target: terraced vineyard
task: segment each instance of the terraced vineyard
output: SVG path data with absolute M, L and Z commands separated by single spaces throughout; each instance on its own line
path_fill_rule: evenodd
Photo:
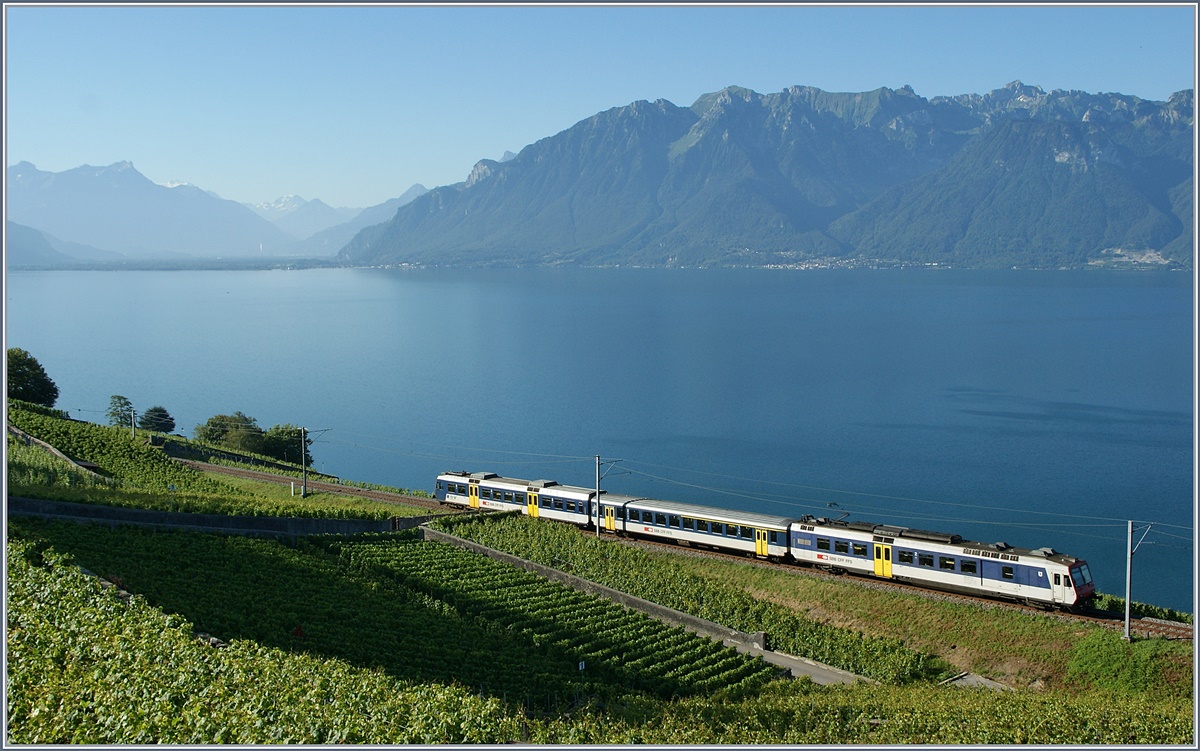
M 704 692 L 744 693 L 768 682 L 776 673 L 770 666 L 704 639 L 499 563 L 440 543 L 423 543 L 411 533 L 383 534 L 365 542 L 300 541 L 293 547 L 275 541 L 183 532 L 158 532 L 126 527 L 110 528 L 18 518 L 9 521 L 12 532 L 72 555 L 79 564 L 195 624 L 197 629 L 228 641 L 247 639 L 280 649 L 301 649 L 366 667 L 379 667 L 398 677 L 456 683 L 521 704 L 534 711 L 567 706 L 587 697 L 613 697 L 631 692 L 664 697 Z
M 214 478 L 205 473 L 171 460 L 159 449 L 131 437 L 128 430 L 66 419 L 42 408 L 13 401 L 8 402 L 8 423 L 51 445 L 76 460 L 91 462 L 99 467 L 105 481 L 94 478 L 33 446 L 26 446 L 9 435 L 9 492 L 13 495 L 42 499 L 159 510 L 235 515 L 354 519 L 384 519 L 404 513 L 397 505 L 360 498 L 320 494 L 305 498 L 282 496 L 278 491 L 254 492 Z
M 567 565 L 572 573 L 590 580 L 744 632 L 767 631 L 776 650 L 805 657 L 887 683 L 900 684 L 924 679 L 948 677 L 950 669 L 932 656 L 909 648 L 901 640 L 877 637 L 821 624 L 765 600 L 756 599 L 736 589 L 685 573 L 670 557 L 654 556 L 616 544 L 611 540 L 581 535 L 569 525 L 549 523 L 518 515 L 448 518 L 435 522 L 436 527 L 473 541 L 552 567 Z
M 6 742 L 35 744 L 234 743 L 910 744 L 1195 744 L 1192 644 L 1153 639 L 1123 643 L 1115 633 L 1019 622 L 1012 616 L 886 596 L 867 602 L 858 587 L 822 586 L 814 600 L 797 577 L 697 559 L 661 559 L 631 547 L 603 544 L 561 525 L 502 518 L 462 520 L 451 531 L 744 631 L 767 630 L 777 647 L 878 677 L 884 685 L 818 686 L 807 681 L 771 680 L 772 670 L 706 641 L 480 556 L 403 533 L 290 542 L 8 517 Z M 33 411 L 67 446 L 100 465 L 110 479 L 99 480 L 10 438 L 9 490 L 44 497 L 138 507 L 203 510 L 222 504 L 256 514 L 290 512 L 288 501 L 195 475 L 176 475 L 149 446 L 132 444 L 125 433 Z M 983 639 L 990 649 L 984 667 L 1014 660 L 1038 665 L 1038 686 L 1000 693 L 935 686 L 947 666 L 924 649 L 940 647 L 979 656 Z M 813 602 L 871 634 L 816 621 L 781 600 Z M 349 507 L 322 508 L 330 499 L 312 499 L 312 514 L 358 514 Z M 194 638 L 197 631 L 218 635 L 229 647 L 216 649 Z M 80 565 L 134 594 L 129 598 L 80 571 Z M 931 635 L 918 645 L 911 641 L 915 626 Z
M 388 556 L 361 555 L 357 574 L 330 545 L 293 548 L 265 541 L 9 519 L 7 630 L 8 743 L 312 743 L 831 744 L 1195 744 L 1191 697 L 1156 689 L 1140 675 L 1128 685 L 1081 690 L 995 692 L 915 685 L 822 687 L 805 681 L 773 681 L 745 693 L 697 691 L 693 696 L 665 699 L 599 682 L 591 664 L 581 673 L 566 649 L 510 633 L 498 622 L 463 614 L 447 601 L 399 585 Z M 124 601 L 76 568 L 74 562 L 117 579 L 138 595 Z M 230 646 L 215 650 L 191 637 L 194 630 L 217 632 Z M 522 688 L 555 694 L 532 702 L 516 692 Z M 470 588 L 447 587 L 467 599 Z M 693 671 L 694 687 L 704 679 Z
M 549 647 L 576 658 L 586 671 L 600 676 L 600 681 L 665 696 L 721 691 L 742 692 L 760 687 L 776 672 L 768 666 L 680 628 L 669 627 L 644 615 L 548 581 L 526 571 L 439 542 L 385 541 L 337 543 L 333 546 L 354 571 L 377 578 L 385 577 L 451 605 L 458 614 L 542 648 Z

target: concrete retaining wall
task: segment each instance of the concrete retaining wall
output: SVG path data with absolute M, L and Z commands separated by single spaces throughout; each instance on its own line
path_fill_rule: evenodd
M 50 444 L 28 434 L 12 425 L 7 425 L 7 431 L 19 439 L 24 441 L 26 445 L 31 445 L 35 444 L 59 458 L 67 462 L 79 470 L 100 479 L 108 479 L 88 468 L 82 465 L 66 455 Z
M 7 512 L 11 515 L 30 515 L 48 518 L 68 518 L 76 521 L 114 525 L 123 524 L 243 535 L 292 536 L 331 534 L 342 535 L 410 529 L 420 526 L 434 517 L 398 517 L 382 520 L 236 516 L 134 509 L 89 504 L 8 497 Z
M 754 650 L 767 650 L 766 635 L 762 632 L 751 634 L 735 630 L 628 594 L 567 573 L 520 558 L 422 525 L 423 539 L 442 541 L 524 569 L 582 592 L 603 597 L 667 623 L 680 626 L 700 635 Z

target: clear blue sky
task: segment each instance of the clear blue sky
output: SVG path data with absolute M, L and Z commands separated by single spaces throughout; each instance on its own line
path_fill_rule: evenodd
M 603 110 L 641 99 L 665 99 L 684 107 L 703 94 L 734 84 L 770 94 L 791 85 L 810 85 L 830 91 L 860 91 L 909 85 L 924 97 L 988 92 L 1016 79 L 1042 88 L 1124 93 L 1158 101 L 1194 85 L 1195 10 L 1191 5 L 1027 6 L 493 7 L 85 7 L 5 6 L 5 164 L 28 161 L 49 172 L 127 160 L 154 182 L 186 181 L 240 202 L 263 202 L 290 193 L 340 206 L 365 207 L 399 195 L 416 182 L 431 187 L 463 181 L 476 161 L 515 151 Z

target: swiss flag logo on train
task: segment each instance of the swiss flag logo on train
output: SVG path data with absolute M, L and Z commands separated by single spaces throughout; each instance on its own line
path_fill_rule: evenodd
M 825 554 L 817 554 L 817 558 L 820 559 L 827 559 L 827 555 Z

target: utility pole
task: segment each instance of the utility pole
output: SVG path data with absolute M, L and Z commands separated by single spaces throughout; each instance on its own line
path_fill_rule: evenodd
M 1136 546 L 1133 543 L 1133 520 L 1128 520 L 1127 525 L 1127 571 L 1125 597 L 1125 614 L 1123 639 L 1130 642 L 1131 602 L 1131 584 L 1132 562 L 1133 556 L 1137 549 L 1145 539 L 1152 525 L 1148 524 L 1144 533 Z
M 601 460 L 601 456 L 595 455 L 596 465 L 596 485 L 595 500 L 596 520 L 595 525 L 597 538 L 600 538 L 600 500 Z
M 131 408 L 130 412 L 131 430 L 131 439 L 135 439 L 135 424 L 136 412 Z
M 301 440 L 300 444 L 302 469 L 302 488 L 301 497 L 304 498 L 307 494 L 307 477 L 306 454 L 306 441 L 307 431 L 305 427 L 301 427 Z

